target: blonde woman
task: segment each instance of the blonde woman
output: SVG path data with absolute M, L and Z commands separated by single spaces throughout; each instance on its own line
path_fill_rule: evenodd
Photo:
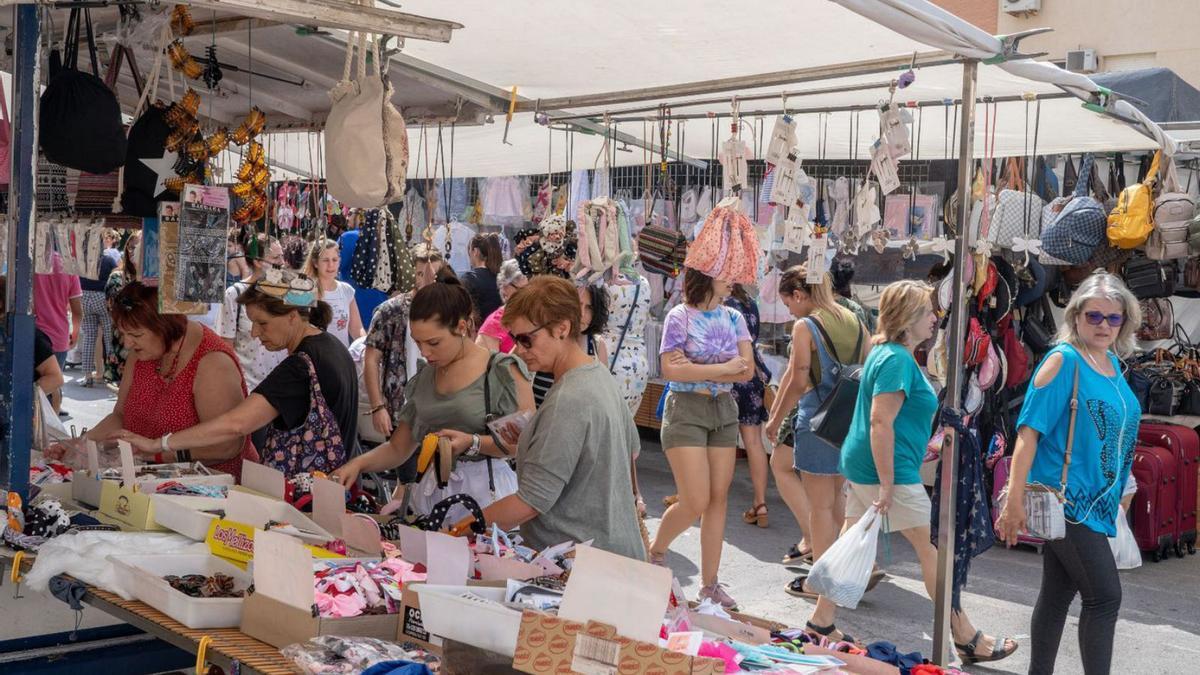
M 332 308 L 333 318 L 327 329 L 329 333 L 335 336 L 347 348 L 352 341 L 364 336 L 366 333 L 356 301 L 354 288 L 349 284 L 337 279 L 340 262 L 340 254 L 338 242 L 332 239 L 326 239 L 312 243 L 305 263 L 304 274 L 317 281 L 318 297 Z
M 926 589 L 932 599 L 935 592 L 937 553 L 930 540 L 931 503 L 918 474 L 938 406 L 936 394 L 912 355 L 916 347 L 934 335 L 937 319 L 932 307 L 930 286 L 916 281 L 899 281 L 888 286 L 881 295 L 877 335 L 872 340 L 874 346 L 864 364 L 853 420 L 841 450 L 840 468 L 847 481 L 846 516 L 843 532 L 861 518 L 871 504 L 886 518 L 880 532 L 900 532 L 914 548 L 921 565 Z M 955 607 L 951 619 L 952 636 L 961 657 L 972 662 L 995 661 L 1011 655 L 1018 647 L 1013 640 L 991 638 L 976 630 L 961 607 Z M 834 626 L 835 604 L 821 596 L 807 626 L 810 631 L 842 640 L 842 634 Z
M 834 389 L 836 365 L 862 363 L 868 351 L 870 340 L 865 328 L 853 313 L 837 304 L 828 274 L 820 283 L 808 284 L 806 266 L 800 265 L 788 269 L 780 276 L 779 297 L 796 320 L 792 332 L 791 354 L 766 427 L 767 437 L 775 437 L 782 422 L 794 410 L 792 451 L 773 455 L 771 462 L 780 494 L 798 519 L 804 515 L 804 504 L 808 506 L 808 520 L 799 523 L 808 540 L 814 560 L 820 557 L 836 538 L 844 517 L 843 478 L 838 468 L 839 449 L 818 437 L 811 430 L 811 417 Z M 817 595 L 805 588 L 806 574 L 797 577 L 785 588 L 789 594 L 816 599 Z M 875 583 L 882 577 L 876 574 Z
M 1108 539 L 1115 536 L 1118 505 L 1128 485 L 1141 413 L 1137 398 L 1122 376 L 1118 355 L 1128 355 L 1135 347 L 1135 331 L 1142 321 L 1139 304 L 1120 279 L 1106 272 L 1096 272 L 1077 289 L 1067 304 L 1057 346 L 1045 356 L 1027 393 L 1018 422 L 1018 433 L 1008 485 L 1009 497 L 997 523 L 1003 539 L 1012 546 L 1027 523 L 1023 503 L 1026 483 L 1060 486 L 1070 428 L 1070 405 L 1073 398 L 1081 402 L 1075 425 L 1066 485 L 1066 537 L 1044 544 L 1041 589 L 1032 616 L 1030 673 L 1052 673 L 1068 610 L 1077 592 L 1083 596 L 1079 622 L 1080 654 L 1085 674 L 1110 672 L 1115 627 L 1123 593 Z

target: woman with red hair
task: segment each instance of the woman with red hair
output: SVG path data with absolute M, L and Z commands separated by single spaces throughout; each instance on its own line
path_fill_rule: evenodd
M 123 429 L 148 438 L 158 438 L 217 417 L 240 404 L 247 395 L 239 362 L 233 350 L 212 330 L 181 315 L 161 314 L 158 310 L 157 289 L 132 281 L 113 298 L 113 324 L 121 333 L 132 367 L 124 368 L 115 409 L 87 434 L 87 438 L 100 442 L 115 439 Z M 185 451 L 152 453 L 154 462 L 198 461 L 240 479 L 242 459 L 258 462 L 258 455 L 248 437 L 242 436 L 235 439 Z

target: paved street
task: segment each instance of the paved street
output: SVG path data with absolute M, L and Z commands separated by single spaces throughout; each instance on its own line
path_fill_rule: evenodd
M 1200 660 L 1200 555 L 1145 566 L 1122 574 L 1124 601 L 1118 626 L 1113 673 L 1197 673 L 1194 659 Z M 788 511 L 772 490 L 769 494 L 770 527 L 764 530 L 742 523 L 739 515 L 751 505 L 751 489 L 745 462 L 739 463 L 732 493 L 721 578 L 746 612 L 801 626 L 812 608 L 807 601 L 787 595 L 782 588 L 793 576 L 777 562 L 787 548 L 800 534 Z M 975 560 L 963 604 L 978 625 L 990 633 L 1013 637 L 1023 644 L 1013 657 L 988 667 L 972 666 L 970 672 L 1025 673 L 1028 667 L 1029 620 L 1040 577 L 1040 557 L 1031 549 L 1005 550 L 996 548 Z M 904 651 L 918 650 L 929 656 L 931 646 L 932 605 L 926 597 L 913 551 L 898 535 L 880 544 L 880 562 L 892 576 L 864 598 L 857 610 L 842 610 L 837 625 L 864 640 L 892 640 Z M 0 631 L 5 637 L 71 629 L 73 614 L 57 601 L 33 596 L 15 602 L 7 585 L 0 592 Z M 665 458 L 651 436 L 646 436 L 638 471 L 652 519 L 648 524 L 653 534 L 662 511 L 661 498 L 675 490 Z M 74 415 L 68 424 L 91 426 L 110 410 L 115 398 L 108 389 L 84 389 L 68 384 L 65 408 Z M 667 561 L 690 594 L 699 588 L 699 530 L 694 526 L 674 543 Z M 1078 605 L 1077 601 L 1063 641 L 1057 672 L 1065 675 L 1082 674 L 1076 637 Z M 84 614 L 84 626 L 108 622 L 104 615 L 89 607 Z M 78 371 L 68 371 L 68 379 L 78 378 Z

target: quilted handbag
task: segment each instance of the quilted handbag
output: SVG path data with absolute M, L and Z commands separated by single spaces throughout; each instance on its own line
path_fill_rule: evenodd
M 1014 158 L 1010 158 L 1008 166 L 1008 187 L 1000 191 L 997 197 L 988 233 L 989 239 L 1001 248 L 1012 248 L 1014 237 L 1028 238 L 1032 235 L 1036 239 L 1042 232 L 1042 214 L 1046 203 L 1039 197 L 1025 189 L 1022 184 L 1020 167 Z
M 1174 294 L 1175 288 L 1176 272 L 1173 263 L 1166 263 L 1139 256 L 1135 256 L 1125 263 L 1122 269 L 1122 275 L 1129 290 L 1140 300 L 1169 297 Z
M 350 33 L 342 79 L 329 94 L 333 102 L 327 118 L 325 134 L 326 174 L 329 194 L 344 205 L 359 208 L 374 208 L 386 206 L 403 198 L 409 155 L 407 132 L 403 118 L 390 100 L 393 92 L 391 84 L 380 75 L 378 68 L 381 58 L 378 38 L 372 41 L 373 51 L 371 64 L 367 64 L 367 33 Z M 356 44 L 359 52 L 352 77 L 351 64 Z M 359 4 L 374 4 L 367 1 L 359 0 Z
M 1154 229 L 1149 236 L 1146 243 L 1146 256 L 1155 260 L 1166 260 L 1186 258 L 1189 252 L 1189 227 L 1195 215 L 1196 205 L 1188 190 L 1181 189 L 1178 183 L 1174 162 L 1168 158 L 1163 185 L 1163 191 L 1154 203 L 1153 214 Z
M 1084 156 L 1079 178 L 1072 200 L 1064 206 L 1055 219 L 1042 233 L 1042 248 L 1047 254 L 1071 264 L 1082 264 L 1087 262 L 1106 237 L 1107 217 L 1102 205 L 1088 194 L 1088 187 L 1094 164 L 1094 157 L 1090 154 Z
M 683 267 L 688 247 L 687 239 L 680 231 L 656 225 L 647 225 L 637 234 L 638 257 L 644 269 L 648 272 L 664 275 L 673 278 L 679 274 Z

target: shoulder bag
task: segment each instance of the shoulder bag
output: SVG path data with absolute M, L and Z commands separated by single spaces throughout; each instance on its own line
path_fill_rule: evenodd
M 1162 194 L 1154 201 L 1152 220 L 1155 226 L 1146 243 L 1146 256 L 1154 260 L 1169 260 L 1189 257 L 1189 226 L 1195 214 L 1196 206 L 1189 189 L 1181 188 L 1178 182 L 1176 167 L 1172 159 L 1167 158 Z
M 1107 221 L 1103 206 L 1087 193 L 1095 159 L 1089 154 L 1084 156 L 1074 195 L 1042 233 L 1042 249 L 1046 254 L 1070 264 L 1083 264 L 1090 260 L 1099 245 L 1105 241 Z
M 379 35 L 372 42 L 371 64 L 367 60 L 368 44 L 367 33 L 348 34 L 343 77 L 330 93 L 333 104 L 327 117 L 325 137 L 326 174 L 329 194 L 344 205 L 359 208 L 377 208 L 403 199 L 409 156 L 408 136 L 403 118 L 391 102 L 392 86 L 380 73 L 381 57 Z M 358 0 L 359 5 L 373 6 L 370 1 Z M 356 46 L 358 50 L 357 61 L 352 57 Z M 356 68 L 351 75 L 352 60 Z
M 1153 196 L 1162 154 L 1159 150 L 1155 155 L 1145 178 L 1140 182 L 1126 188 L 1121 191 L 1116 208 L 1109 214 L 1107 222 L 1107 238 L 1114 247 L 1130 249 L 1142 245 L 1147 239 L 1154 229 L 1154 201 Z
M 98 75 L 98 60 L 89 9 L 72 9 L 67 30 L 65 60 L 60 69 L 51 68 L 51 78 L 41 97 L 39 115 L 39 145 L 48 159 L 65 167 L 96 174 L 106 174 L 119 168 L 126 159 L 127 144 L 120 106 L 114 93 Z M 92 67 L 90 73 L 78 69 L 78 55 L 81 39 L 80 30 L 86 26 L 86 43 Z
M 819 321 L 812 319 L 811 324 L 815 326 L 823 343 L 835 365 L 833 390 L 822 402 L 810 420 L 810 426 L 813 434 L 836 448 L 840 448 L 849 430 L 854 414 L 861 382 L 862 366 L 858 364 L 845 364 L 839 359 L 829 335 Z M 854 354 L 854 359 L 860 354 L 865 330 L 860 323 Z
M 1173 262 L 1162 262 L 1139 256 L 1135 256 L 1126 262 L 1122 269 L 1122 276 L 1129 290 L 1140 300 L 1169 297 L 1175 293 L 1176 270 Z
M 1037 483 L 1026 483 L 1024 494 L 1024 508 L 1026 516 L 1026 533 L 1031 536 L 1049 541 L 1064 539 L 1066 522 L 1064 513 L 1065 491 L 1074 443 L 1078 405 L 1079 383 L 1079 367 L 1076 363 L 1073 379 L 1073 390 L 1071 395 L 1068 433 L 1060 484 L 1057 489 Z M 998 508 L 1003 511 L 1008 499 L 1008 486 L 1004 487 L 998 498 Z

